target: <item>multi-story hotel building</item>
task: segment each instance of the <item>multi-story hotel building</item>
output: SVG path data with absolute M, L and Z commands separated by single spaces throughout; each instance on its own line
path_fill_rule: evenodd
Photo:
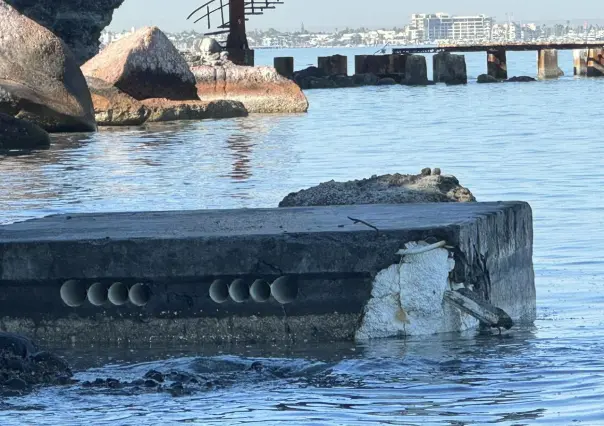
M 437 13 L 433 14 L 412 14 L 408 35 L 411 40 L 417 42 L 425 42 L 443 40 L 486 40 L 490 38 L 493 22 L 493 18 L 484 15 L 470 16 L 454 16 L 444 13 Z

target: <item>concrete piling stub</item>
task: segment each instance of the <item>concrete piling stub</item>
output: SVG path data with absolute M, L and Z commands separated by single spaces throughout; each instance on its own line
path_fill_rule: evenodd
M 427 85 L 429 82 L 427 78 L 427 67 L 426 58 L 422 55 L 410 55 L 406 58 L 405 77 L 402 83 L 408 85 Z
M 467 84 L 467 70 L 464 55 L 454 55 L 447 52 L 442 52 L 433 56 L 433 62 L 434 82 L 436 83 L 440 82 L 448 84 Z
M 279 74 L 290 79 L 293 75 L 294 71 L 294 57 L 274 57 L 274 67 Z
M 355 55 L 355 74 L 364 74 L 368 72 L 367 69 L 366 58 L 370 57 L 368 55 Z
M 332 55 L 334 56 L 320 57 L 318 59 L 318 68 L 322 70 L 327 76 L 334 75 L 348 75 L 348 61 L 347 56 L 339 55 Z
M 506 50 L 502 49 L 495 49 L 487 52 L 487 63 L 488 75 L 496 79 L 501 80 L 505 80 L 508 78 Z
M 560 70 L 558 66 L 558 53 L 556 49 L 540 49 L 538 52 L 538 75 L 539 79 L 557 79 L 560 75 Z
M 586 75 L 592 77 L 597 77 L 604 76 L 604 49 L 589 49 L 587 57 Z
M 573 51 L 574 73 L 575 76 L 583 76 L 587 75 L 587 67 L 588 49 L 575 49 Z

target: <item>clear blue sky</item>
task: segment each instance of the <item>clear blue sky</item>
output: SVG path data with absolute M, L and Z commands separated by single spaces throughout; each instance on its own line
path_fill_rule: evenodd
M 557 21 L 585 19 L 601 20 L 604 16 L 602 4 L 603 0 L 507 0 L 499 2 L 486 2 L 482 0 L 458 0 L 454 2 L 443 0 L 428 0 L 420 2 L 401 0 L 285 0 L 284 5 L 278 5 L 275 10 L 268 10 L 264 16 L 253 16 L 248 24 L 250 28 L 275 28 L 281 30 L 298 29 L 303 21 L 307 29 L 314 30 L 364 26 L 369 28 L 401 26 L 407 24 L 411 13 L 447 12 L 455 15 L 484 13 L 496 17 L 498 21 L 506 21 L 506 12 L 523 21 Z M 207 28 L 201 22 L 195 25 L 185 17 L 206 0 L 125 0 L 124 5 L 116 11 L 110 29 L 118 30 L 149 25 L 156 25 L 167 31 L 176 31 L 188 29 L 203 31 Z

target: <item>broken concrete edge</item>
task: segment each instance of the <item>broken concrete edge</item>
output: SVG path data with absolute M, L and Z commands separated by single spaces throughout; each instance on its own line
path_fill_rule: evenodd
M 402 230 L 366 230 L 283 234 L 278 236 L 261 234 L 204 240 L 195 244 L 195 238 L 187 237 L 180 241 L 145 237 L 99 241 L 94 235 L 72 248 L 69 241 L 54 242 L 35 240 L 7 243 L 7 232 L 0 228 L 1 282 L 9 295 L 23 290 L 7 281 L 28 274 L 42 276 L 34 264 L 40 260 L 42 269 L 57 279 L 69 276 L 62 268 L 88 259 L 92 266 L 84 264 L 74 279 L 87 278 L 95 280 L 102 275 L 116 278 L 125 276 L 124 264 L 137 257 L 138 265 L 148 278 L 170 271 L 165 290 L 174 282 L 174 294 L 181 293 L 175 275 L 187 265 L 186 276 L 248 273 L 260 267 L 259 273 L 274 273 L 273 267 L 283 268 L 279 274 L 313 273 L 317 275 L 346 271 L 352 274 L 368 274 L 366 279 L 342 283 L 332 290 L 335 294 L 318 294 L 329 283 L 321 281 L 300 289 L 301 299 L 281 307 L 273 302 L 255 306 L 244 303 L 221 306 L 203 302 L 199 306 L 203 312 L 190 312 L 159 303 L 161 315 L 151 309 L 109 308 L 83 311 L 87 315 L 77 316 L 76 310 L 63 307 L 64 312 L 52 319 L 40 314 L 33 318 L 5 315 L 0 325 L 5 331 L 20 332 L 42 341 L 92 343 L 101 341 L 145 344 L 162 341 L 202 342 L 299 341 L 330 341 L 430 334 L 468 329 L 477 326 L 475 320 L 443 302 L 445 292 L 461 286 L 475 290 L 476 295 L 508 313 L 519 324 L 532 323 L 535 318 L 535 294 L 532 264 L 532 241 L 531 210 L 527 203 L 496 203 L 499 208 L 483 209 L 485 203 L 478 203 L 478 209 L 462 208 L 467 218 L 438 226 L 413 227 Z M 373 209 L 386 216 L 403 206 L 357 206 L 354 214 L 347 206 L 339 209 L 319 208 L 323 215 L 339 210 L 343 214 L 360 215 L 358 210 L 369 212 Z M 444 240 L 453 249 L 439 247 L 422 252 L 423 241 L 429 236 Z M 56 290 L 46 288 L 32 293 L 52 305 Z M 236 266 L 220 264 L 216 260 L 226 258 L 240 259 Z M 207 291 L 198 284 L 198 294 L 188 294 L 192 298 L 207 297 Z M 458 207 L 432 205 L 418 209 L 450 210 Z M 413 250 L 413 255 L 406 255 L 401 264 L 397 249 Z M 352 265 L 345 262 L 342 250 L 356 257 Z M 292 208 L 278 214 L 290 214 L 310 210 L 306 208 Z M 199 271 L 190 271 L 193 262 L 203 266 Z M 48 254 L 53 268 L 49 269 L 44 259 Z M 183 263 L 178 260 L 187 253 L 191 254 Z M 22 261 L 29 262 L 30 268 L 23 269 Z M 200 248 L 209 244 L 208 251 L 200 252 Z M 414 217 L 418 206 L 408 212 Z M 372 218 L 382 229 L 388 227 Z M 67 260 L 60 252 L 71 253 Z M 212 264 L 213 270 L 201 272 Z M 318 249 L 317 256 L 307 256 Z M 393 217 L 394 223 L 402 219 Z

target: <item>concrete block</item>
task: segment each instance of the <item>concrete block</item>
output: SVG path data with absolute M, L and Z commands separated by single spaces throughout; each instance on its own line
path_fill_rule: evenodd
M 336 75 L 348 75 L 348 60 L 346 56 L 340 55 L 332 55 L 334 56 L 320 57 L 318 59 L 318 68 L 322 70 L 326 76 Z
M 166 212 L 60 215 L 0 227 L 0 307 L 3 331 L 22 333 L 43 342 L 96 343 L 126 341 L 133 343 L 164 342 L 213 342 L 326 341 L 397 336 L 401 328 L 411 335 L 460 330 L 477 325 L 459 312 L 443 307 L 444 292 L 457 285 L 469 287 L 478 297 L 505 311 L 517 323 L 529 323 L 535 320 L 535 292 L 532 259 L 532 217 L 529 205 L 521 202 L 495 203 L 448 203 Z M 431 252 L 425 239 L 445 242 Z M 404 268 L 400 268 L 400 249 L 404 249 Z M 381 325 L 377 325 L 388 311 L 393 314 Z

